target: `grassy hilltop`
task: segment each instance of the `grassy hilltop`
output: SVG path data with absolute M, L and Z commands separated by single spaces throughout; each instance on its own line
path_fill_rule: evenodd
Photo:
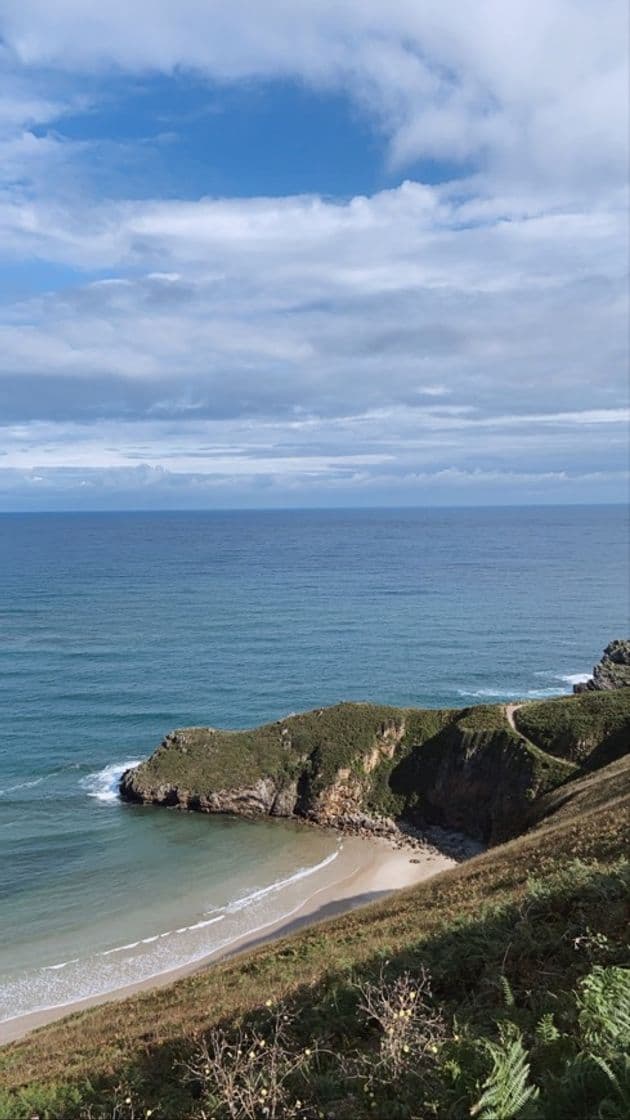
M 127 798 L 213 812 L 229 812 L 250 815 L 300 816 L 326 824 L 345 825 L 361 814 L 394 816 L 418 823 L 437 823 L 494 843 L 519 831 L 527 821 L 534 801 L 570 778 L 582 766 L 613 760 L 623 749 L 630 717 L 630 689 L 612 693 L 591 692 L 522 706 L 485 705 L 451 710 L 399 708 L 368 704 L 342 704 L 297 715 L 248 731 L 223 731 L 207 728 L 190 728 L 171 733 L 149 759 L 123 777 L 123 793 Z
M 76 1014 L 0 1051 L 0 1117 L 158 1118 L 263 1117 L 406 1118 L 529 1120 L 625 1120 L 630 1113 L 630 997 L 628 936 L 630 868 L 630 689 L 529 704 L 508 714 L 500 707 L 416 714 L 364 705 L 306 714 L 250 733 L 191 733 L 190 740 L 170 739 L 139 771 L 143 792 L 169 803 L 185 803 L 185 796 L 209 799 L 231 779 L 223 754 L 225 743 L 235 744 L 242 789 L 272 777 L 268 802 L 296 780 L 307 812 L 336 783 L 357 779 L 363 804 L 399 814 L 448 815 L 448 781 L 458 786 L 455 817 L 464 820 L 466 787 L 481 798 L 488 771 L 507 787 L 511 771 L 517 777 L 520 834 L 412 889 L 250 952 L 159 990 Z M 485 817 L 490 833 L 506 829 L 506 800 Z

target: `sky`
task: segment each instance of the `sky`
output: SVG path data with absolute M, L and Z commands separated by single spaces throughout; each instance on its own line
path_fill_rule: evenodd
M 0 510 L 450 505 L 617 502 L 628 495 L 628 12 L 623 0 L 291 0 L 4 0 L 0 12 Z

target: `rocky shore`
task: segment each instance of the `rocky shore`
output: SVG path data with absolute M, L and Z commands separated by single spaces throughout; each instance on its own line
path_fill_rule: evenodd
M 361 813 L 356 813 L 328 822 L 329 826 L 349 835 L 386 841 L 397 850 L 408 850 L 415 854 L 430 858 L 445 856 L 457 862 L 461 862 L 474 856 L 484 850 L 485 845 L 460 832 L 443 828 L 437 825 L 418 828 L 411 824 L 403 821 L 397 821 L 390 817 L 376 817 Z
M 599 663 L 593 667 L 593 676 L 588 680 L 574 685 L 573 691 L 577 694 L 590 691 L 609 691 L 630 686 L 630 639 L 618 639 L 613 641 L 607 646 Z

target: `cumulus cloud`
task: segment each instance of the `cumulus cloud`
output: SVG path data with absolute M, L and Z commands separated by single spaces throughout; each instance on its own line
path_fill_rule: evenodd
M 93 0 L 4 0 L 3 33 L 8 50 L 23 65 L 83 69 L 117 66 L 132 71 L 191 69 L 219 80 L 290 77 L 347 91 L 376 118 L 392 140 L 392 158 L 401 161 L 424 153 L 461 161 L 480 154 L 510 174 L 528 165 L 535 176 L 598 175 L 612 169 L 623 179 L 626 170 L 619 140 L 626 104 L 627 9 L 622 0 L 509 0 L 481 0 L 471 9 L 438 0 L 326 0 L 274 0 L 261 11 L 258 0 L 183 0 L 176 6 L 168 0 L 137 0 L 132 9 L 120 0 L 103 5 Z

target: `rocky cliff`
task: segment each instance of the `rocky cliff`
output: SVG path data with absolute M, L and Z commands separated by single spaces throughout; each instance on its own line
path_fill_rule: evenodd
M 607 761 L 628 749 L 630 734 L 630 693 L 629 689 L 606 696 L 586 694 L 521 707 L 514 727 L 507 722 L 504 706 L 485 705 L 461 710 L 404 709 L 367 704 L 344 704 L 300 714 L 249 731 L 222 731 L 210 728 L 190 728 L 171 732 L 148 760 L 123 775 L 120 794 L 127 800 L 218 813 L 296 817 L 339 828 L 364 828 L 370 824 L 398 821 L 456 829 L 485 842 L 496 842 L 518 832 L 531 814 L 532 803 L 587 767 L 603 751 Z
M 630 687 L 630 639 L 618 639 L 611 642 L 606 648 L 600 661 L 593 669 L 593 676 L 587 681 L 574 685 L 574 692 L 578 694 L 587 691 L 608 691 L 623 688 Z

